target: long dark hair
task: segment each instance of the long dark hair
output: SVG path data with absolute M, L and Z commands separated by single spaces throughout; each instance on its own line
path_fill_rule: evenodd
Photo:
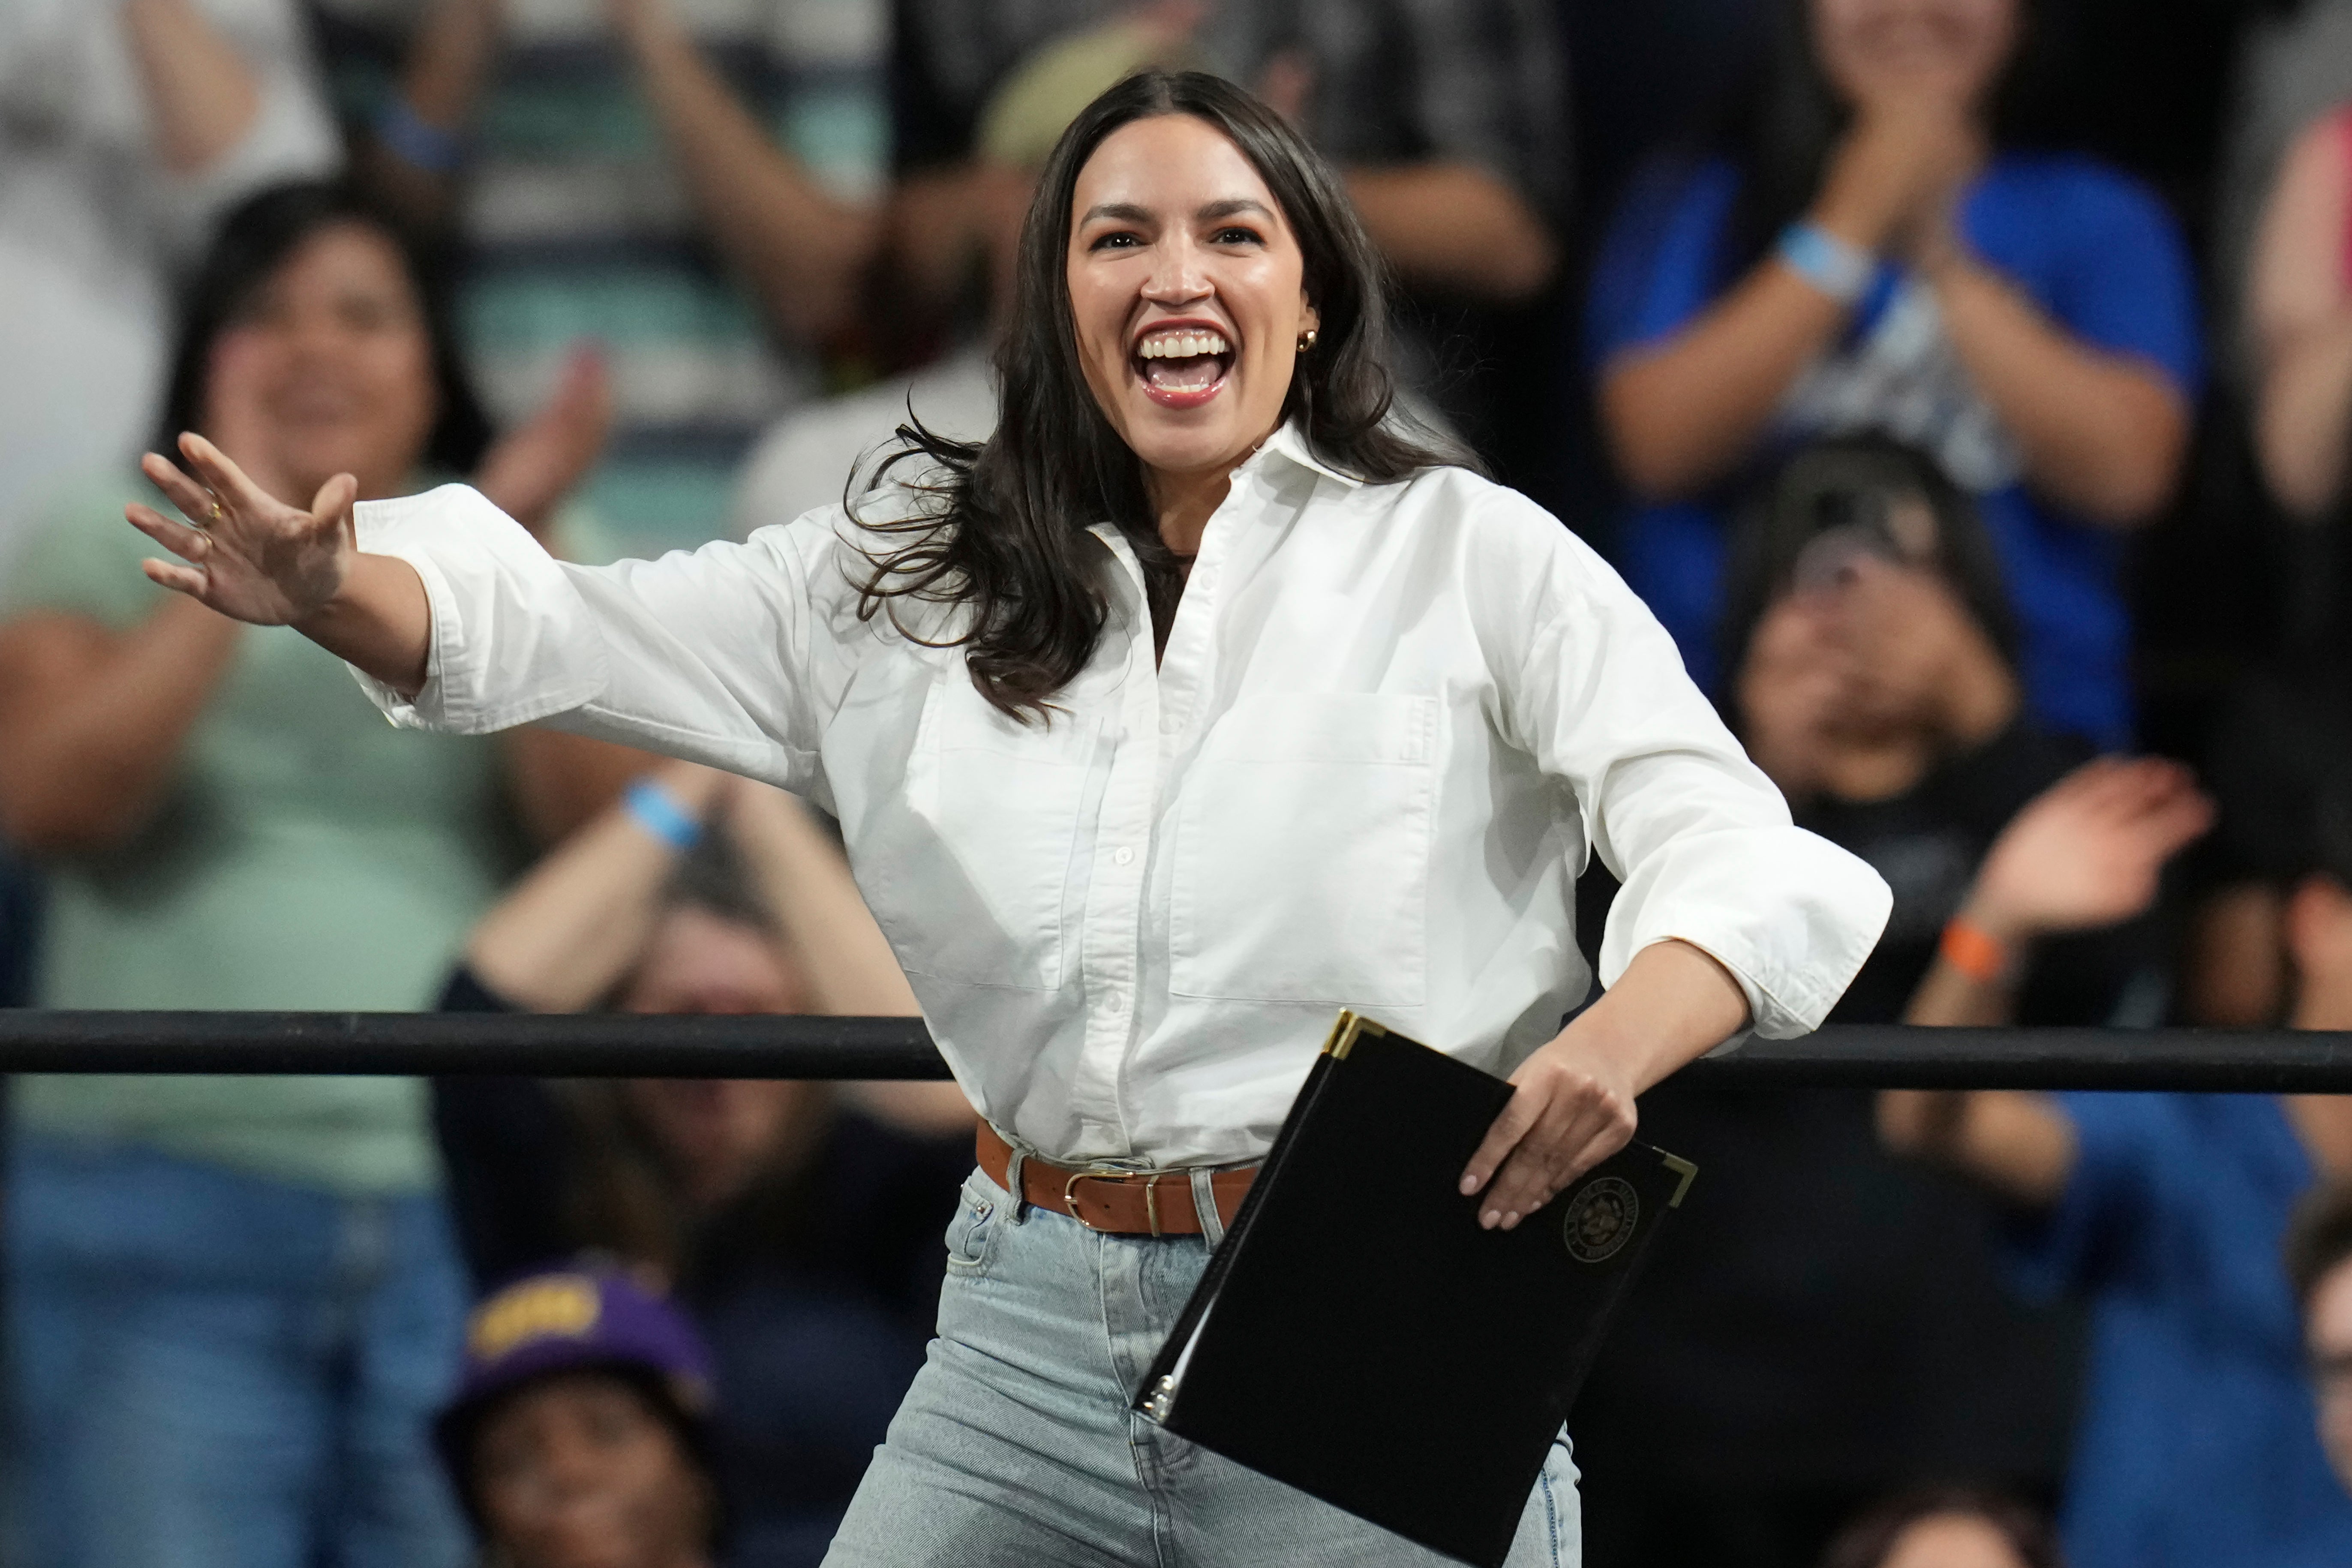
M 180 431 L 200 428 L 207 369 L 215 342 L 240 316 L 296 249 L 323 229 L 352 223 L 374 230 L 394 245 L 418 304 L 430 348 L 437 415 L 424 457 L 428 463 L 451 473 L 468 474 L 478 466 L 492 435 L 491 426 L 462 369 L 441 269 L 396 219 L 347 185 L 303 181 L 270 187 L 247 199 L 227 215 L 182 295 L 155 450 L 171 453 Z
M 1852 123 L 1853 110 L 1841 100 L 1822 67 L 1812 25 L 1812 0 L 1779 0 L 1763 49 L 1743 91 L 1735 96 L 1710 137 L 1714 152 L 1733 161 L 1742 175 L 1725 254 L 1732 277 L 1744 272 L 1761 258 L 1787 225 L 1802 216 L 1815 200 L 1835 145 Z M 1990 140 L 2000 149 L 2050 140 L 2049 81 L 2052 54 L 2032 0 L 2018 0 L 2021 35 L 1987 105 Z
M 1050 697 L 1085 668 L 1105 625 L 1104 558 L 1086 531 L 1105 521 L 1120 527 L 1143 562 L 1155 605 L 1164 605 L 1181 582 L 1176 563 L 1159 539 L 1141 465 L 1100 410 L 1083 376 L 1065 268 L 1079 172 L 1107 136 L 1139 119 L 1190 114 L 1227 136 L 1264 179 L 1302 248 L 1305 292 L 1320 315 L 1317 346 L 1300 357 L 1282 408 L 1323 462 L 1370 482 L 1392 482 L 1431 467 L 1475 461 L 1393 418 L 1387 276 L 1336 174 L 1282 117 L 1241 89 L 1207 73 L 1149 71 L 1128 78 L 1099 96 L 1067 127 L 1045 166 L 1020 238 L 1013 321 L 996 355 L 1002 415 L 992 437 L 981 444 L 948 440 L 910 419 L 878 479 L 909 459 L 921 468 L 919 515 L 866 525 L 908 542 L 877 556 L 859 608 L 869 618 L 904 599 L 961 606 L 970 619 L 944 646 L 963 645 L 972 681 L 991 703 L 1015 718 L 1045 711 Z

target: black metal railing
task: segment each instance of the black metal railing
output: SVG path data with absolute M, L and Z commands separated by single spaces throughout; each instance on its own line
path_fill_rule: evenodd
M 948 1076 L 919 1020 L 874 1017 L 58 1011 L 0 1011 L 0 1072 L 620 1076 L 922 1079 Z M 1751 1089 L 1836 1086 L 2203 1090 L 2256 1092 L 2352 1092 L 2352 1034 L 2263 1030 L 1918 1027 L 1845 1025 L 1789 1041 L 1755 1040 L 1685 1068 L 1681 1080 L 1708 1087 Z

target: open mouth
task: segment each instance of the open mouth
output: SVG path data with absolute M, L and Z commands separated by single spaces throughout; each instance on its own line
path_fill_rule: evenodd
M 1157 326 L 1139 338 L 1131 362 L 1146 393 L 1155 403 L 1172 408 L 1196 407 L 1213 398 L 1223 386 L 1236 357 L 1230 341 L 1223 330 L 1205 324 Z

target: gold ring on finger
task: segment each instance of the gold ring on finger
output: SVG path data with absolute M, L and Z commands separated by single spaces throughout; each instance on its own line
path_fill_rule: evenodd
M 225 507 L 216 496 L 213 500 L 207 514 L 207 523 L 215 523 L 225 517 Z

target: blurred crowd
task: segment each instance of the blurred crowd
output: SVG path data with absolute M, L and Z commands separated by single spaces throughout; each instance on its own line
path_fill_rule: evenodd
M 911 1015 L 916 1005 L 816 801 L 536 727 L 478 740 L 389 731 L 337 662 L 292 632 L 233 625 L 142 577 L 136 454 L 196 429 L 287 500 L 347 470 L 372 499 L 466 479 L 567 558 L 605 562 L 782 523 L 866 483 L 902 421 L 977 440 L 997 417 L 991 360 L 1034 174 L 1080 107 L 1139 68 L 1216 70 L 1299 122 L 1340 173 L 1403 295 L 1405 403 L 1605 552 L 1805 825 L 1870 860 L 1895 893 L 1887 936 L 1835 1016 L 1843 1023 L 2352 1026 L 2352 0 L 25 0 L 0 25 L 0 1003 L 65 1007 Z M 37 1077 L 7 1085 L 0 1563 L 26 1568 L 733 1568 L 816 1563 L 927 1342 L 973 1117 L 951 1084 Z M 2316 1096 L 1696 1090 L 1669 1083 L 1643 1103 L 1644 1133 L 1707 1173 L 1574 1413 L 1590 1568 L 2307 1568 L 2352 1563 L 2352 1105 Z M 1596 868 L 1579 889 L 1590 941 L 1614 889 Z

